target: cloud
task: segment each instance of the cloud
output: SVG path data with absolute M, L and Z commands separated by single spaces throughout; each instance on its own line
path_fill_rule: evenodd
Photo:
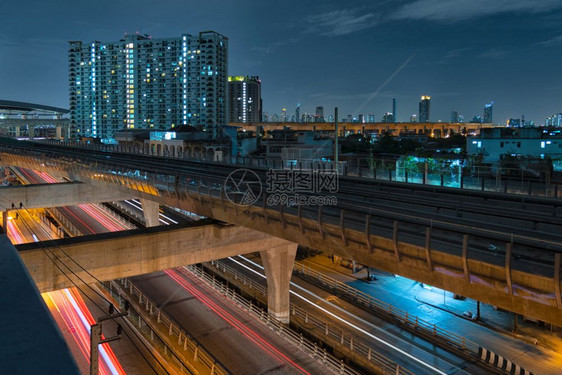
M 456 58 L 461 56 L 466 52 L 474 49 L 474 47 L 465 47 L 463 48 L 453 49 L 448 51 L 446 55 L 442 58 L 441 62 L 446 62 L 451 59 Z
M 433 65 L 434 64 L 447 64 L 451 62 L 451 60 L 455 59 L 464 55 L 465 53 L 466 52 L 474 49 L 474 47 L 466 47 L 462 48 L 454 49 L 448 51 L 444 56 L 439 59 L 431 61 L 429 64 Z
M 460 21 L 499 14 L 520 12 L 537 14 L 555 9 L 562 8 L 562 3 L 558 0 L 449 0 L 417 0 L 408 4 L 404 5 L 390 16 L 394 19 L 412 19 L 449 22 Z
M 559 44 L 562 44 L 562 35 L 558 35 L 560 36 L 557 36 L 547 40 L 539 42 L 538 44 L 543 46 L 547 47 Z
M 479 57 L 484 58 L 500 58 L 505 56 L 506 54 L 507 56 L 507 51 L 495 48 L 493 49 L 491 49 L 480 54 Z
M 297 36 L 297 37 L 290 38 L 275 42 L 271 43 L 266 46 L 255 46 L 250 49 L 264 54 L 269 54 L 274 52 L 280 48 L 288 45 L 297 43 L 301 38 L 301 36 Z
M 343 10 L 337 10 L 325 13 L 310 16 L 305 19 L 309 25 L 307 32 L 326 36 L 340 36 L 349 34 L 358 31 L 370 28 L 378 23 L 378 15 L 374 13 L 361 13 L 359 9 L 345 9 Z

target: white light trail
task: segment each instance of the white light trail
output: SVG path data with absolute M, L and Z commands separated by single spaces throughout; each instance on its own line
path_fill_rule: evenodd
M 326 309 L 320 306 L 299 294 L 291 290 L 290 293 L 310 304 L 332 317 L 375 340 L 391 348 L 399 353 L 432 370 L 437 374 L 446 375 L 446 373 L 435 367 L 412 355 L 390 343 L 374 335 L 352 323 L 346 320 Z M 266 276 L 230 257 L 228 259 L 256 274 L 263 278 L 266 278 Z M 290 281 L 291 286 L 295 287 L 308 293 L 318 299 L 323 300 L 323 298 Z M 240 258 L 263 270 L 262 266 L 244 257 L 239 255 Z M 346 314 L 351 315 L 350 313 L 345 310 L 326 301 L 326 303 Z M 354 316 L 354 318 L 363 323 L 369 325 L 369 323 L 358 317 Z

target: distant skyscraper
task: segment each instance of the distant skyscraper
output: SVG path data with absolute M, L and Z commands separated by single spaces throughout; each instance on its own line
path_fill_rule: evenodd
M 370 123 L 374 123 L 375 121 L 375 115 L 373 114 L 368 114 L 368 122 Z
M 431 97 L 429 96 L 423 95 L 425 96 L 421 96 L 421 99 L 419 103 L 419 122 L 429 122 L 430 118 L 430 103 Z
M 410 122 L 414 122 L 412 123 L 418 122 L 418 118 L 416 114 L 412 114 L 410 117 Z
M 450 122 L 453 123 L 458 123 L 459 121 L 459 116 L 457 111 L 452 111 L 451 113 L 451 117 Z
M 262 117 L 261 98 L 261 82 L 257 76 L 228 76 L 228 98 L 229 122 L 234 123 L 239 123 L 260 122 Z
M 492 114 L 493 116 L 493 106 L 494 102 L 492 100 L 492 102 L 485 105 L 484 107 L 484 111 L 483 122 L 486 123 L 492 123 L 493 121 Z
M 316 109 L 315 118 L 315 122 L 325 122 L 324 114 L 324 110 L 323 106 L 317 106 Z
M 522 122 L 521 119 L 517 119 L 511 118 L 508 121 L 508 126 L 513 127 L 518 127 L 522 126 Z
M 458 117 L 458 122 L 460 123 L 464 123 L 465 121 L 464 115 L 460 114 Z
M 388 112 L 383 115 L 382 120 L 383 123 L 390 123 L 394 122 L 394 117 L 393 113 L 389 112 Z
M 359 123 L 363 123 L 365 122 L 364 117 L 364 115 L 363 114 L 359 114 L 358 117 L 358 121 Z
M 283 122 L 287 122 L 287 109 L 285 108 L 282 109 L 281 118 Z
M 122 129 L 165 129 L 182 124 L 201 125 L 211 137 L 219 137 L 221 126 L 227 125 L 227 65 L 228 39 L 223 35 L 210 31 L 196 35 L 184 34 L 177 38 L 154 39 L 147 35 L 126 35 L 121 41 L 104 43 L 96 41 L 89 43 L 78 41 L 69 41 L 69 82 L 71 129 L 73 137 L 83 136 L 104 139 L 113 139 L 114 133 Z
M 392 110 L 392 114 L 393 118 L 392 117 L 392 122 L 396 123 L 397 121 L 397 100 L 395 97 L 393 100 Z
M 301 121 L 300 116 L 300 105 L 301 107 L 300 103 L 298 104 L 297 105 L 295 111 L 295 116 L 296 122 L 300 122 Z
M 545 126 L 550 126 L 561 127 L 562 125 L 562 113 L 558 113 L 558 114 L 553 115 L 546 118 L 545 122 Z

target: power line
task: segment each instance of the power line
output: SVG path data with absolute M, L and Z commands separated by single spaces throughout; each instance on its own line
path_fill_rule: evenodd
M 99 309 L 104 312 L 104 309 L 83 290 L 67 273 L 67 272 L 60 267 L 55 260 L 57 260 L 73 275 L 97 295 L 119 311 L 119 306 L 115 306 L 112 302 L 108 300 L 106 296 L 96 290 L 90 285 L 84 282 L 84 280 L 79 276 L 55 254 L 53 250 L 46 247 L 42 249 L 44 253 L 60 272 L 89 300 Z M 154 358 L 166 373 L 169 373 L 164 366 L 139 336 L 135 328 L 133 327 L 132 331 L 137 338 Z M 156 370 L 127 332 L 124 332 L 131 343 L 155 373 L 159 372 Z M 60 251 L 73 262 L 99 283 L 103 285 L 104 284 L 76 261 L 61 248 L 57 246 Z M 36 235 L 22 215 L 20 215 L 23 223 L 30 233 Z M 21 204 L 22 209 L 31 217 L 29 210 Z M 131 324 L 123 317 L 121 317 L 126 324 Z M 46 246 L 40 241 L 38 241 L 40 247 Z M 40 226 L 40 227 L 50 238 L 50 234 L 46 233 L 44 229 Z M 122 298 L 126 299 L 123 295 Z

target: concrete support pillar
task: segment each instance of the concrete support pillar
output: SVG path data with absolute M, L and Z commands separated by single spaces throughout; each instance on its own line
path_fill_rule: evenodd
M 21 126 L 15 126 L 15 137 L 18 138 L 21 136 L 20 127 Z
M 145 219 L 146 227 L 153 227 L 159 225 L 159 203 L 157 202 L 145 199 L 140 199 Z
M 61 125 L 57 125 L 56 128 L 56 133 L 55 137 L 58 141 L 59 140 L 62 138 L 62 127 Z
M 272 248 L 268 250 L 259 252 L 261 257 L 267 279 L 268 293 L 268 312 L 274 316 L 278 320 L 283 323 L 288 324 L 290 319 L 290 313 L 289 294 L 290 282 L 297 248 L 297 244 L 289 244 Z
M 29 139 L 31 142 L 34 138 L 35 132 L 35 126 L 28 125 Z

